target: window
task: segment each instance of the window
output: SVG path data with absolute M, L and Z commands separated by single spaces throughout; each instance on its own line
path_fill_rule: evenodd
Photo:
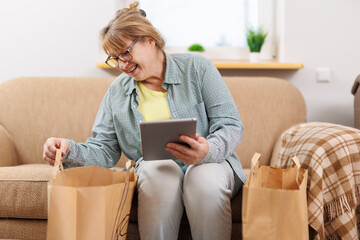
M 181 0 L 140 0 L 140 7 L 146 11 L 147 17 L 163 36 L 166 42 L 166 50 L 169 52 L 186 52 L 188 47 L 192 44 L 198 43 L 204 46 L 206 50 L 205 55 L 212 59 L 247 59 L 248 55 L 248 51 L 246 41 L 246 31 L 248 27 L 257 27 L 262 26 L 270 33 L 267 41 L 271 47 L 273 45 L 271 37 L 272 17 L 272 7 L 271 0 Z M 273 58 L 271 54 L 266 58 Z
M 210 47 L 221 46 L 242 47 L 246 46 L 245 34 L 246 26 L 251 25 L 257 27 L 259 18 L 258 0 L 170 0 L 145 0 L 141 2 L 140 7 L 146 11 L 147 17 L 153 24 L 164 36 L 169 47 L 180 46 L 188 46 L 194 43 L 199 43 L 205 46 Z

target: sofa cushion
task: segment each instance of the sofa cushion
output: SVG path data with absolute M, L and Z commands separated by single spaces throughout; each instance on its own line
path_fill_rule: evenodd
M 47 183 L 52 177 L 52 167 L 45 164 L 28 164 L 26 165 L 22 165 L 10 167 L 1 167 L 0 170 L 0 193 L 0 218 L 24 218 L 43 219 L 47 219 Z
M 242 187 L 237 194 L 232 200 L 231 203 L 232 217 L 232 221 L 235 222 L 242 222 L 242 202 Z
M 31 219 L 14 219 L 10 218 L 8 219 L 4 219 L 0 218 L 0 239 L 15 239 L 20 240 L 18 239 L 35 240 L 46 240 L 47 220 Z

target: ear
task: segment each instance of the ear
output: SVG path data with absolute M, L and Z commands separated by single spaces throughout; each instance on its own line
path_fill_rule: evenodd
M 148 36 L 147 41 L 151 46 L 155 46 L 156 45 L 156 41 L 151 37 L 149 37 Z

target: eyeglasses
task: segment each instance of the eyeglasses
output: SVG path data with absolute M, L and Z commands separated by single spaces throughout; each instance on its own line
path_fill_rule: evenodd
M 130 52 L 130 51 L 137 42 L 139 39 L 139 37 L 137 37 L 130 47 L 125 51 L 121 53 L 116 57 L 114 57 L 108 56 L 108 57 L 105 62 L 108 65 L 113 68 L 117 68 L 119 65 L 119 60 L 123 62 L 128 62 L 132 60 L 133 58 L 133 57 Z

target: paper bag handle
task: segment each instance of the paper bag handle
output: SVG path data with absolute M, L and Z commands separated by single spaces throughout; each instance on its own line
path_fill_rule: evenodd
M 261 155 L 260 153 L 255 153 L 252 158 L 251 161 L 250 177 L 256 177 L 257 171 L 258 173 L 259 166 L 259 162 Z
M 134 171 L 135 174 L 136 172 L 136 170 L 135 165 L 136 165 L 135 161 L 131 160 L 128 160 L 126 163 L 126 170 L 127 174 L 126 178 L 126 182 L 129 182 L 130 172 L 131 167 L 133 167 Z
M 61 159 L 61 155 L 62 151 L 59 149 L 56 150 L 56 154 L 55 161 L 53 171 L 53 176 L 55 176 L 59 170 L 60 167 L 61 171 L 65 170 L 63 169 L 63 165 Z
M 300 162 L 298 158 L 299 157 L 294 156 L 292 159 L 293 162 L 297 169 L 297 172 L 296 181 L 298 185 L 299 187 L 300 185 L 299 181 L 300 175 L 300 166 L 301 168 Z

